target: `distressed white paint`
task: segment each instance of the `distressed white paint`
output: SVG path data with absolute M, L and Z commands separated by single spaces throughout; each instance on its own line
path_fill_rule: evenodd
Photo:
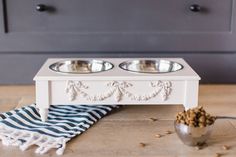
M 42 121 L 46 121 L 47 119 L 48 109 L 51 103 L 50 102 L 50 95 L 51 97 L 50 92 L 51 92 L 50 89 L 50 82 L 45 80 L 38 80 L 40 81 L 36 81 L 36 103 L 37 107 L 39 110 L 39 112 L 41 116 Z
M 167 97 L 163 96 L 160 91 L 156 96 L 154 93 L 159 91 L 160 88 L 162 92 L 165 90 L 160 87 L 153 87 L 150 81 L 125 81 L 133 85 L 124 89 L 133 95 L 129 96 L 125 91 L 121 93 L 119 100 L 115 97 L 118 95 L 114 92 L 117 90 L 117 87 L 108 86 L 109 81 L 90 81 L 82 80 L 83 84 L 89 88 L 82 88 L 80 92 L 76 92 L 75 97 L 72 99 L 68 96 L 66 88 L 67 86 L 67 81 L 52 81 L 51 86 L 51 103 L 54 104 L 130 104 L 128 105 L 138 104 L 183 104 L 184 89 L 185 83 L 182 81 L 171 81 L 171 90 Z M 147 96 L 149 100 L 142 100 L 142 96 Z M 136 94 L 136 99 L 131 97 Z M 103 97 L 103 100 L 99 100 L 99 97 Z M 98 98 L 93 99 L 94 96 Z M 141 100 L 140 101 L 139 96 L 141 96 Z M 122 82 L 124 81 L 119 81 Z
M 185 88 L 184 97 L 184 101 L 183 105 L 185 106 L 185 109 L 187 109 L 195 107 L 198 105 L 198 95 L 199 81 L 194 80 L 192 81 L 188 81 L 190 80 L 186 81 L 185 82 Z
M 145 87 L 150 91 L 139 94 L 137 94 L 137 91 L 133 92 L 131 92 L 126 88 L 131 88 L 135 86 L 131 83 L 126 81 L 112 81 L 108 82 L 102 81 L 98 82 L 99 84 L 102 83 L 104 84 L 98 89 L 106 89 L 103 91 L 99 91 L 98 93 L 94 93 L 95 88 L 91 93 L 86 92 L 86 89 L 90 88 L 94 88 L 84 84 L 84 81 L 74 81 L 68 80 L 66 83 L 66 87 L 65 91 L 68 96 L 69 101 L 73 101 L 75 100 L 77 96 L 81 96 L 87 100 L 90 101 L 103 101 L 113 96 L 114 97 L 114 101 L 119 102 L 122 100 L 122 97 L 127 97 L 135 101 L 147 101 L 151 99 L 157 97 L 155 96 L 160 95 L 162 100 L 164 101 L 167 99 L 171 92 L 171 82 L 169 81 L 160 81 L 152 82 L 150 81 Z M 138 86 L 144 87 L 144 83 L 139 82 Z M 95 87 L 96 88 L 100 85 L 96 85 Z
M 134 105 L 156 104 L 154 105 L 163 104 L 167 105 L 172 104 L 183 104 L 186 109 L 197 106 L 198 100 L 198 86 L 200 78 L 184 60 L 179 58 L 165 58 L 165 59 L 177 62 L 185 66 L 182 70 L 175 72 L 160 74 L 152 74 L 128 72 L 120 69 L 118 65 L 122 62 L 130 59 L 121 59 L 107 58 L 105 59 L 99 59 L 108 61 L 114 64 L 114 68 L 111 70 L 99 73 L 87 74 L 63 74 L 52 71 L 48 68 L 51 64 L 61 60 L 67 60 L 65 59 L 49 59 L 42 67 L 34 79 L 36 82 L 36 102 L 43 120 L 46 120 L 48 109 L 51 104 L 55 105 L 66 104 L 70 105 L 87 104 L 124 104 Z

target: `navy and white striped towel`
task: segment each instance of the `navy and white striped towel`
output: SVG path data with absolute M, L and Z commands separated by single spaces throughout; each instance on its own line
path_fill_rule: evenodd
M 20 149 L 24 151 L 29 147 L 33 145 L 37 145 L 36 153 L 43 154 L 53 148 L 57 149 L 56 153 L 59 155 L 63 154 L 66 144 L 70 139 L 82 133 L 88 129 L 92 125 L 110 112 L 118 106 L 106 105 L 99 105 L 93 106 L 89 105 L 51 105 L 49 110 L 48 121 L 46 122 L 42 122 L 39 115 L 35 104 L 31 105 L 0 114 L 0 138 L 5 146 L 6 145 L 19 146 Z

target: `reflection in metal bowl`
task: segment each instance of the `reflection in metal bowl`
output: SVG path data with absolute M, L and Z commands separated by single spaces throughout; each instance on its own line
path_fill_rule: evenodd
M 111 63 L 106 61 L 98 60 L 68 60 L 64 61 L 60 61 L 53 64 L 49 66 L 50 69 L 54 71 L 62 73 L 75 74 L 83 74 L 94 73 L 106 71 L 111 69 L 115 66 Z
M 160 59 L 162 60 L 134 60 L 130 61 L 122 62 L 119 66 L 121 69 L 133 72 L 146 73 L 165 73 L 174 72 L 183 69 L 183 65 L 180 64 L 176 62 L 166 60 Z

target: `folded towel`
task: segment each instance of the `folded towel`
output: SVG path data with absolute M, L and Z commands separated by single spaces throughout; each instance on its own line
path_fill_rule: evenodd
M 63 154 L 66 144 L 70 139 L 82 133 L 88 129 L 92 125 L 110 112 L 118 106 L 106 105 L 98 105 L 94 106 L 88 105 L 51 105 L 49 111 L 48 118 L 48 122 L 42 122 L 39 115 L 35 104 L 31 105 L 0 114 L 0 138 L 5 146 L 6 145 L 19 146 L 20 149 L 24 151 L 29 147 L 33 145 L 37 145 L 38 147 L 35 152 L 41 154 L 43 154 L 54 148 L 58 150 L 55 152 L 59 155 Z

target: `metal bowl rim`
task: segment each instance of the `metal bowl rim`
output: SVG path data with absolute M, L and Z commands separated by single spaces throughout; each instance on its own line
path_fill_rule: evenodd
M 129 60 L 123 61 L 123 62 L 119 64 L 119 68 L 126 71 L 130 72 L 139 73 L 155 74 L 161 74 L 172 73 L 177 72 L 185 68 L 184 67 L 184 66 L 178 62 L 164 59 L 155 59 L 157 60 L 153 59 L 155 60 L 151 59 L 137 59 L 135 60 Z M 178 64 L 178 66 L 179 64 L 181 68 L 175 71 L 165 72 L 153 72 L 137 71 L 131 70 L 122 68 L 122 64 L 123 65 L 126 63 L 130 63 L 138 61 L 156 61 L 154 62 L 159 61 L 161 60 L 167 61 Z
M 174 124 L 175 126 L 179 125 L 180 126 L 181 125 L 185 127 L 194 128 L 201 128 L 199 127 L 195 127 L 189 126 L 185 124 L 175 122 L 177 121 L 175 119 Z M 210 125 L 206 125 L 208 126 L 202 128 L 206 128 L 213 127 L 215 122 Z
M 108 61 L 102 60 L 93 59 L 91 60 L 87 59 L 89 60 L 84 59 L 86 60 L 78 59 L 79 60 L 74 59 L 72 60 L 63 60 L 55 62 L 51 64 L 50 64 L 48 68 L 53 71 L 60 74 L 64 74 L 68 75 L 75 74 L 89 74 L 98 73 L 105 72 L 111 70 L 115 67 L 114 64 Z M 103 71 L 89 72 L 85 73 L 81 72 L 65 72 L 56 70 L 52 68 L 54 66 L 58 64 L 64 63 L 68 61 L 71 61 L 69 62 L 76 61 L 80 61 L 91 62 L 96 61 L 96 62 L 100 61 L 102 63 L 107 63 L 111 65 L 111 68 L 108 69 Z

